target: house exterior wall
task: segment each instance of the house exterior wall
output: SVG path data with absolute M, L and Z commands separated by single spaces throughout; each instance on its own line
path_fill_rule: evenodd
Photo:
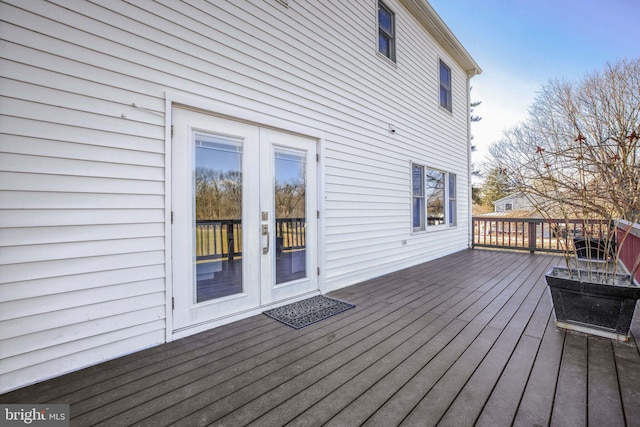
M 167 338 L 169 248 L 166 135 L 167 92 L 281 120 L 324 135 L 320 200 L 322 225 L 321 280 L 325 292 L 464 249 L 469 239 L 468 74 L 397 0 L 385 1 L 397 16 L 397 64 L 377 54 L 377 1 L 323 2 L 296 0 L 287 9 L 275 0 L 220 2 L 159 0 L 139 2 L 63 0 L 25 2 L 18 0 L 0 2 L 2 44 L 0 143 L 0 390 L 5 391 L 164 342 Z M 411 232 L 411 161 L 457 174 L 457 227 L 432 232 Z M 452 68 L 453 113 L 443 110 L 438 104 L 438 59 Z M 396 134 L 388 132 L 389 123 L 396 124 Z

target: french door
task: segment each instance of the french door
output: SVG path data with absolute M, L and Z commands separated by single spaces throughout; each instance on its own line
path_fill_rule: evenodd
M 181 108 L 173 108 L 172 170 L 172 251 L 173 257 L 174 331 L 183 330 L 311 292 L 317 289 L 317 228 L 316 143 L 314 139 Z

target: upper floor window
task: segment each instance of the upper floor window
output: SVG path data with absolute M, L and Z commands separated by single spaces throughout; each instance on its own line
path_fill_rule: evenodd
M 451 69 L 441 61 L 439 62 L 440 74 L 440 106 L 441 106 L 451 112 L 452 110 L 452 98 L 451 75 Z
M 393 61 L 395 61 L 395 19 L 393 12 L 382 2 L 378 2 L 378 20 L 379 32 L 378 49 L 381 54 Z
M 513 209 L 513 204 L 511 203 L 505 203 L 505 211 L 512 211 Z

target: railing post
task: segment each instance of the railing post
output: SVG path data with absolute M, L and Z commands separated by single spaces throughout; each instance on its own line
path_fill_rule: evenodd
M 479 229 L 477 233 L 476 232 L 476 226 L 477 222 L 476 220 L 472 218 L 472 226 L 471 231 L 472 235 L 471 240 L 471 248 L 474 249 L 475 243 L 475 239 L 477 234 L 479 234 Z
M 529 249 L 530 253 L 534 254 L 537 245 L 536 244 L 536 229 L 537 223 L 532 221 L 528 223 L 528 227 L 529 245 Z

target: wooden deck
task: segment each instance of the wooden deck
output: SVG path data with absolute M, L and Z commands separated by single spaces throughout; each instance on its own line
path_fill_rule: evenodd
M 634 338 L 628 344 L 555 329 L 551 303 L 542 274 L 561 259 L 553 256 L 478 250 L 469 250 L 343 289 L 330 295 L 355 303 L 356 308 L 297 331 L 260 315 L 0 396 L 2 403 L 71 403 L 72 426 L 158 425 L 239 425 L 422 426 L 547 426 L 640 426 L 640 353 Z

